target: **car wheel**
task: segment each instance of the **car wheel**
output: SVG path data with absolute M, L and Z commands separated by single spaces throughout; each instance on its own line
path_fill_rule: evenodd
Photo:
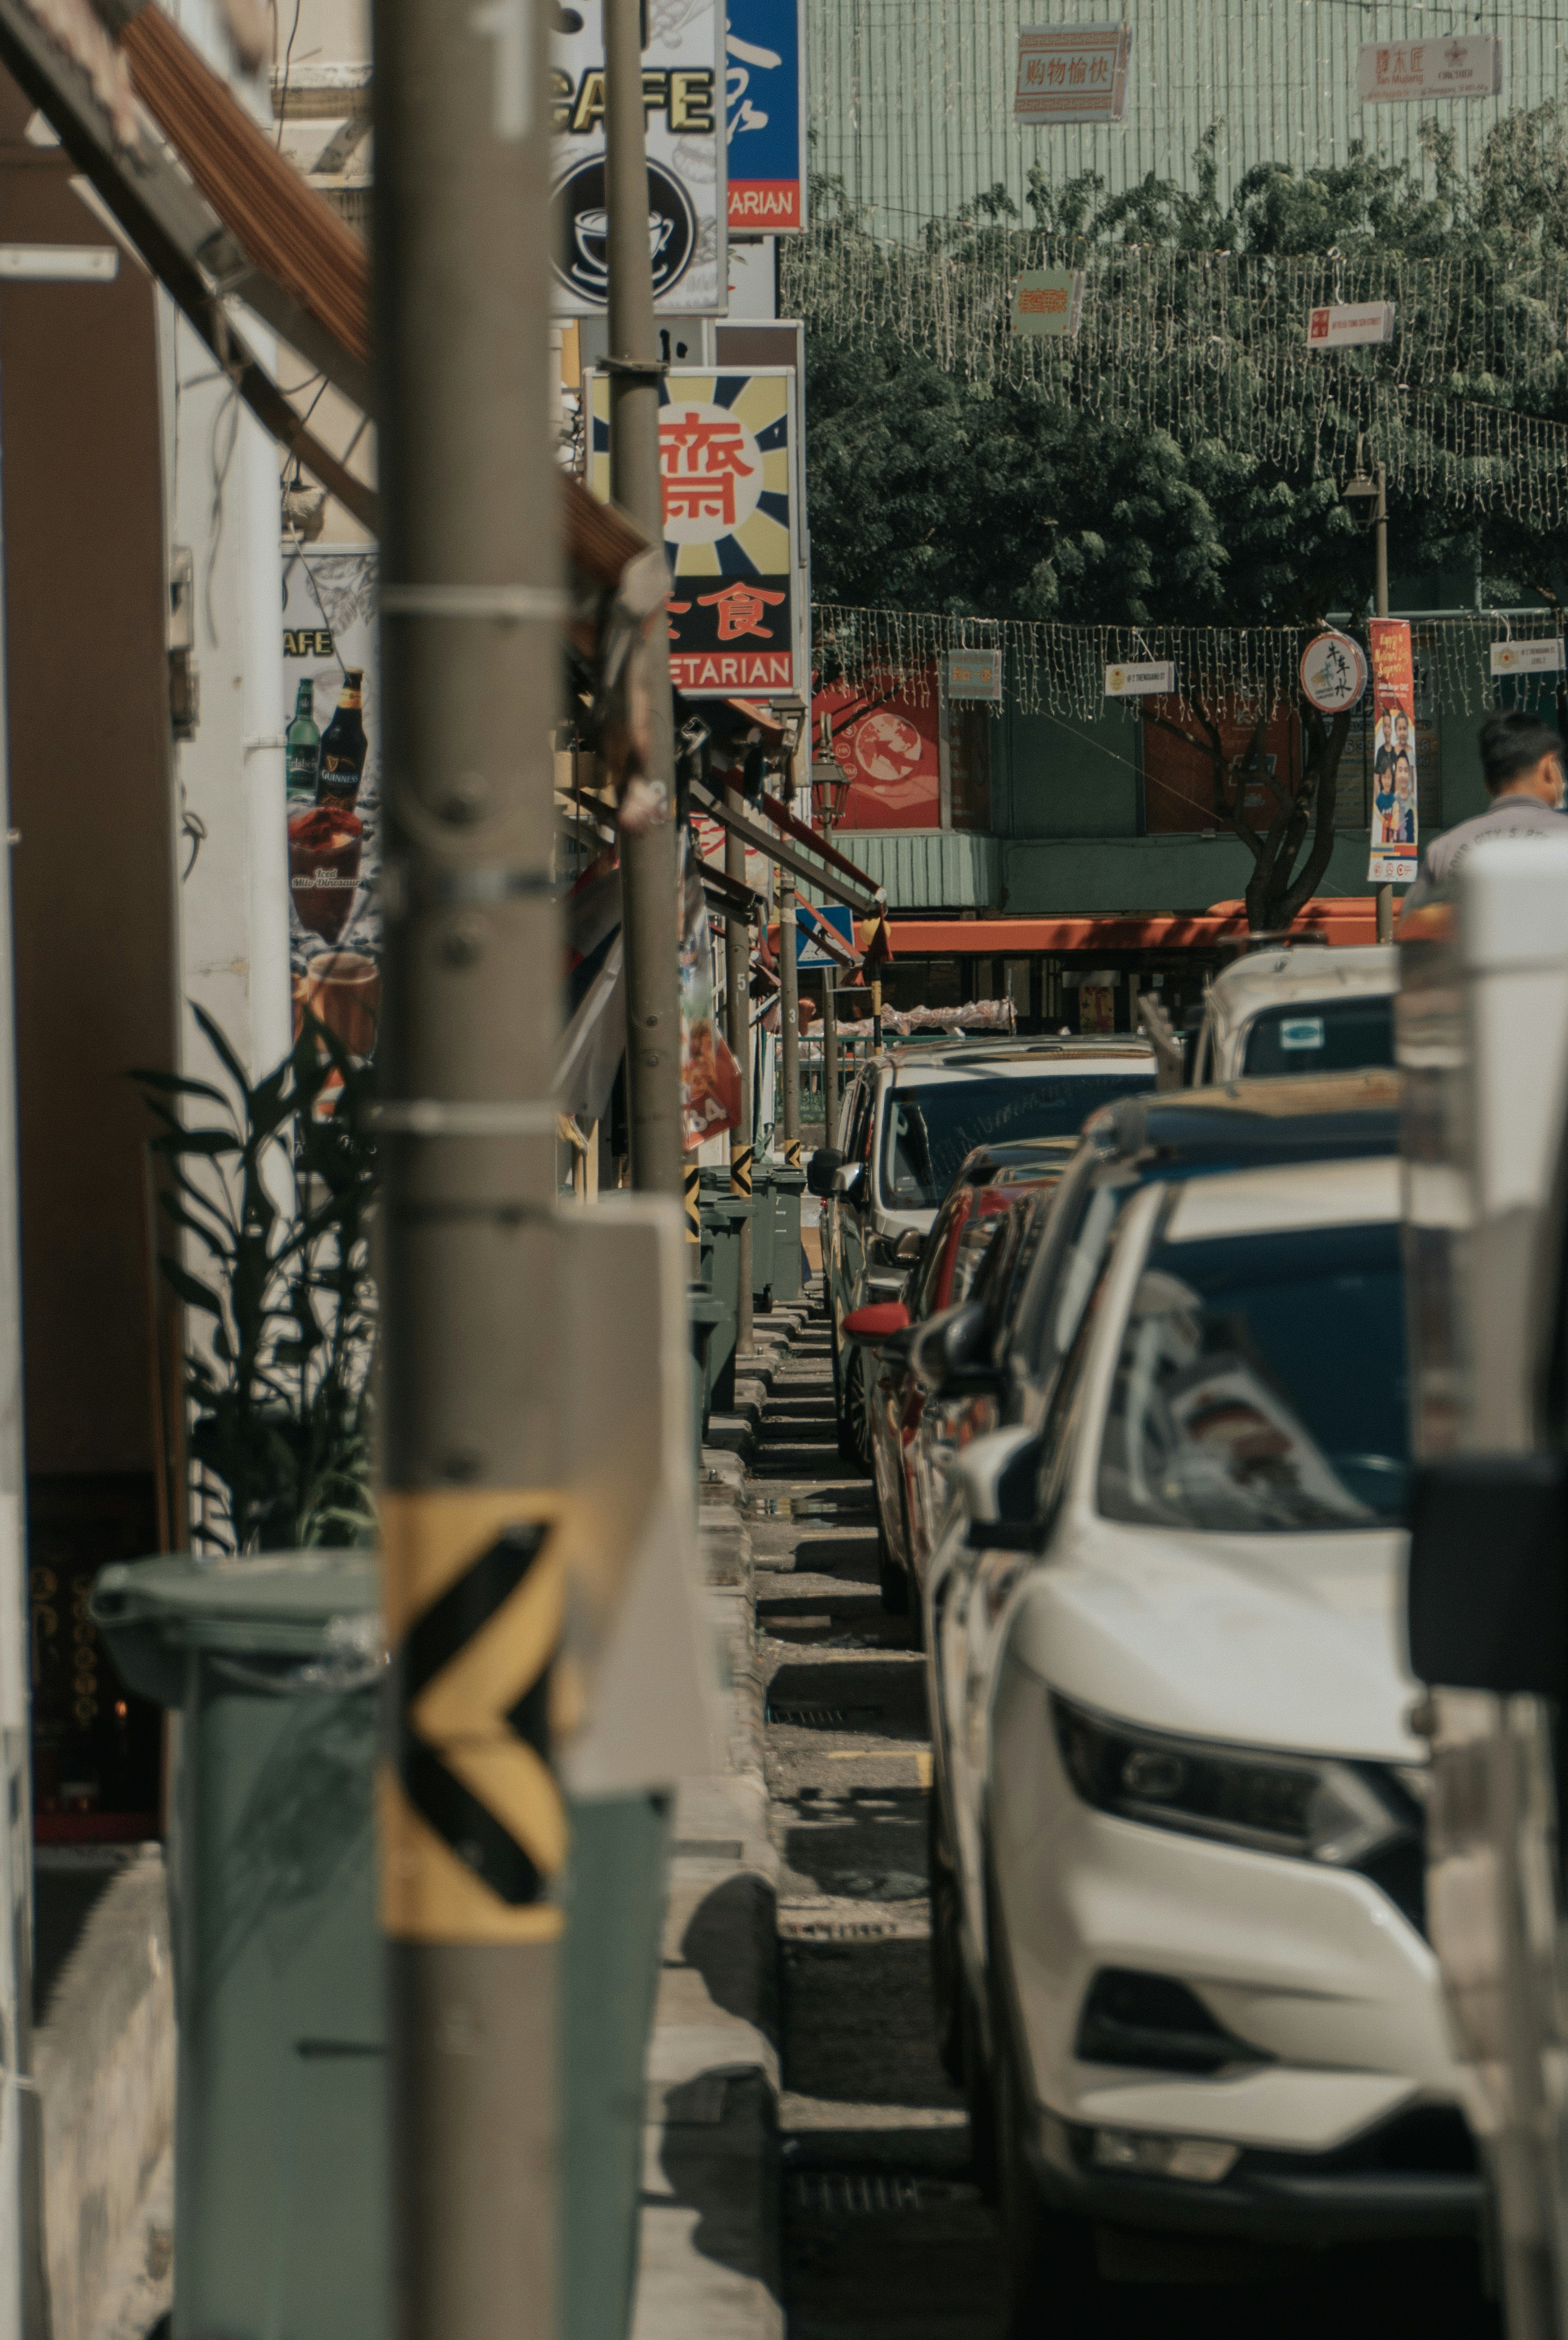
M 1093 2232 L 1089 2223 L 1055 2210 L 1043 2199 L 1025 2149 L 1027 2088 L 1005 2004 L 1005 1990 L 995 1963 L 1000 1945 L 992 1931 L 992 2018 L 994 2054 L 996 2187 L 1007 2297 L 1006 2340 L 1038 2340 L 1083 2318 L 1091 2300 L 1095 2276 Z
M 844 1360 L 841 1374 L 838 1450 L 841 1461 L 849 1468 L 868 1474 L 872 1472 L 871 1433 L 868 1395 L 865 1387 L 863 1353 L 852 1346 Z
M 962 1968 L 959 1938 L 960 1903 L 958 1879 L 947 1848 L 938 1787 L 933 1784 L 928 1793 L 927 1824 L 931 1925 L 931 1978 L 938 2053 L 944 2070 L 956 2085 L 962 2086 L 965 2076 Z

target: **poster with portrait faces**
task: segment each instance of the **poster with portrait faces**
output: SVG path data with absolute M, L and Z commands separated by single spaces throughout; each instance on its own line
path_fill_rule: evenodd
M 1369 883 L 1414 884 L 1418 867 L 1417 753 L 1411 628 L 1407 621 L 1376 618 L 1370 621 L 1374 728 Z
M 374 549 L 284 545 L 283 669 L 286 701 L 282 710 L 289 835 L 291 974 L 296 1036 L 307 1010 L 333 1030 L 351 1055 L 368 1058 L 373 1052 L 380 1017 L 381 926 L 378 892 L 381 844 L 381 778 L 376 603 L 377 558 Z

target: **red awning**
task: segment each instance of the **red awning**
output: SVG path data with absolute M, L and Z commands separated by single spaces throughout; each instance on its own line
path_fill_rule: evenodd
M 1189 948 L 1218 948 L 1246 941 L 1248 933 L 1243 903 L 1219 902 L 1204 913 L 1032 917 L 1006 916 L 975 919 L 911 919 L 894 916 L 889 922 L 895 951 L 901 956 L 1013 955 L 1122 952 Z M 1314 899 L 1294 921 L 1288 938 L 1319 940 L 1340 947 L 1376 942 L 1375 897 L 1369 896 Z

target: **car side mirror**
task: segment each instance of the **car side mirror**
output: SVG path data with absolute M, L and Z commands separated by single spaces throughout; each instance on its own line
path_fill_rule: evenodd
M 923 1238 L 918 1229 L 907 1228 L 900 1234 L 893 1251 L 893 1256 L 896 1261 L 909 1264 L 918 1259 L 923 1247 Z
M 831 1192 L 840 1199 L 853 1204 L 856 1202 L 858 1192 L 864 1175 L 864 1164 L 843 1164 L 833 1174 Z
M 1038 1433 L 1017 1427 L 990 1433 L 973 1441 L 963 1452 L 953 1467 L 957 1489 L 968 1522 L 967 1542 L 971 1549 L 1037 1551 L 1042 1548 L 1043 1532 L 1036 1515 L 1036 1495 L 1042 1445 Z
M 808 1192 L 824 1200 L 833 1192 L 835 1175 L 843 1161 L 842 1150 L 819 1147 L 814 1150 L 806 1165 L 806 1182 Z
M 871 1347 L 881 1346 L 893 1337 L 908 1331 L 911 1322 L 908 1308 L 901 1300 L 867 1304 L 847 1314 L 842 1321 L 840 1328 L 841 1337 L 854 1344 Z
M 971 1301 L 941 1312 L 921 1329 L 912 1349 L 912 1364 L 923 1387 L 932 1393 L 942 1395 L 978 1393 L 1001 1387 L 1001 1377 L 984 1356 L 984 1341 L 989 1315 L 983 1303 Z
M 1459 1455 L 1425 1465 L 1416 1474 L 1412 1505 L 1406 1613 L 1411 1670 L 1417 1680 L 1429 1686 L 1562 1698 L 1568 1696 L 1568 1453 L 1553 1452 L 1521 1455 Z

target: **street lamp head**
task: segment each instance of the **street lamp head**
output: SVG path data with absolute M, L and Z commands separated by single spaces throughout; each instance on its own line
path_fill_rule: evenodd
M 1376 520 L 1379 497 L 1378 482 L 1366 471 L 1364 464 L 1358 461 L 1357 469 L 1342 489 L 1342 498 L 1357 527 L 1364 531 L 1369 531 Z
M 813 817 L 818 827 L 826 831 L 835 828 L 841 823 L 847 805 L 850 779 L 836 760 L 814 763 L 812 768 L 811 785 Z

